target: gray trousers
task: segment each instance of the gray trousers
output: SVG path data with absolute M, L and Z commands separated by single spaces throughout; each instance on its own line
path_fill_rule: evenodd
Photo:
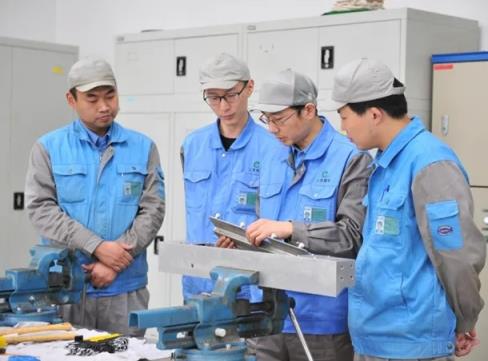
M 145 329 L 128 328 L 128 316 L 129 312 L 148 308 L 149 297 L 149 293 L 146 287 L 135 291 L 114 296 L 106 297 L 98 297 L 98 298 L 86 296 L 84 314 L 84 320 L 82 320 L 82 304 L 67 305 L 61 308 L 64 321 L 70 322 L 75 326 L 106 331 L 113 333 L 120 333 L 128 336 L 139 337 L 144 337 Z
M 257 361 L 308 361 L 302 346 L 296 334 L 278 334 L 276 335 L 261 337 L 255 339 L 256 356 Z M 304 335 L 307 343 L 313 357 L 314 361 L 353 361 L 353 350 L 350 337 L 348 333 L 342 334 L 328 335 Z
M 382 358 L 363 355 L 355 354 L 354 357 L 354 361 L 454 361 L 456 357 L 452 356 L 449 356 L 437 358 L 419 359 L 388 359 Z

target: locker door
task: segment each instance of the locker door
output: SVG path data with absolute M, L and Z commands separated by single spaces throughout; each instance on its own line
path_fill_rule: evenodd
M 11 99 L 11 48 L 0 45 L 0 142 L 0 163 L 2 167 L 0 174 L 0 217 L 2 228 L 0 239 L 0 244 L 4 250 L 8 246 L 11 250 L 15 241 L 10 235 L 10 212 L 12 212 L 12 195 L 10 191 L 10 182 L 8 169 L 10 169 L 9 146 Z M 16 257 L 13 257 L 7 252 L 0 251 L 0 277 L 3 277 L 5 269 L 14 266 L 19 267 L 25 264 L 18 264 Z
M 318 33 L 317 29 L 297 29 L 295 30 L 283 30 L 260 32 L 249 32 L 247 46 L 247 59 L 251 74 L 256 82 L 256 89 L 259 90 L 261 83 L 273 74 L 285 69 L 290 68 L 307 75 L 316 82 L 318 69 Z M 257 103 L 257 97 L 253 100 Z
M 455 63 L 450 67 L 438 67 L 433 76 L 433 95 L 432 132 L 454 149 L 468 172 L 472 186 L 488 186 L 488 174 L 484 160 L 488 150 L 486 139 L 488 132 L 488 125 L 486 113 L 483 108 L 486 103 L 486 91 L 484 87 L 488 80 L 488 61 L 477 62 Z
M 171 115 L 167 113 L 153 113 L 149 114 L 120 114 L 117 120 L 124 126 L 130 129 L 138 131 L 150 137 L 155 143 L 158 148 L 162 168 L 165 176 L 166 210 L 163 224 L 158 234 L 164 236 L 166 241 L 168 241 L 172 222 L 171 223 L 172 214 L 171 209 L 173 200 L 171 196 L 172 180 L 169 174 L 171 160 L 167 150 L 171 147 L 170 130 L 171 120 Z M 150 297 L 149 308 L 166 307 L 170 305 L 170 289 L 169 287 L 171 275 L 159 272 L 159 264 L 158 255 L 155 254 L 153 244 L 147 248 L 147 257 L 149 269 L 148 274 L 148 288 L 150 292 Z
M 171 70 L 175 72 L 175 93 L 183 93 L 200 92 L 199 74 L 199 69 L 206 60 L 222 52 L 225 52 L 238 57 L 239 35 L 235 34 L 221 35 L 180 39 L 175 39 L 175 46 L 174 61 L 171 65 Z
M 159 40 L 157 41 L 133 42 L 117 43 L 115 47 L 115 71 L 118 83 L 119 93 L 123 95 L 165 94 L 172 93 L 174 88 L 173 83 L 173 40 Z
M 321 28 L 319 34 L 319 46 L 320 68 L 318 80 L 318 87 L 322 89 L 331 89 L 333 84 L 333 78 L 336 70 L 346 63 L 355 59 L 362 57 L 368 57 L 379 60 L 388 65 L 396 76 L 400 77 L 401 33 L 401 22 L 397 20 L 352 24 L 329 26 Z M 332 51 L 326 52 L 327 48 L 333 48 Z
M 22 48 L 12 48 L 12 103 L 10 157 L 11 161 L 10 176 L 10 198 L 14 192 L 23 192 L 28 159 L 32 145 L 39 137 L 47 132 L 66 124 L 73 119 L 73 114 L 66 102 L 65 95 L 67 90 L 66 79 L 67 73 L 76 59 L 74 54 Z M 27 217 L 27 212 L 18 210 L 19 211 L 11 211 L 11 219 L 10 226 L 12 230 L 11 241 L 15 243 L 19 258 L 10 260 L 18 266 L 26 264 L 30 261 L 29 249 L 36 243 L 39 238 Z
M 174 199 L 173 207 L 172 240 L 179 241 L 184 241 L 186 237 L 185 202 L 184 197 L 184 189 L 182 167 L 179 159 L 180 147 L 185 137 L 192 131 L 215 121 L 215 116 L 212 112 L 204 113 L 195 112 L 195 113 L 175 113 L 173 137 L 174 143 L 171 153 L 174 159 L 172 170 L 172 177 L 174 180 L 172 192 Z M 181 275 L 176 275 L 172 278 L 171 289 L 171 305 L 182 304 L 181 279 Z

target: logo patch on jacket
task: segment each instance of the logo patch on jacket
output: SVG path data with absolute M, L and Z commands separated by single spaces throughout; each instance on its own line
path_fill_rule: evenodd
M 324 170 L 316 180 L 317 183 L 321 184 L 325 184 L 330 183 L 331 179 L 330 178 L 329 172 L 326 170 Z
M 124 182 L 123 187 L 123 195 L 126 196 L 138 196 L 141 194 L 142 190 L 142 183 L 140 182 Z
M 437 233 L 442 236 L 446 236 L 450 234 L 454 231 L 453 227 L 449 225 L 442 225 L 437 228 Z
M 375 227 L 375 233 L 379 235 L 399 235 L 400 233 L 399 225 L 399 221 L 397 218 L 386 216 L 381 215 L 377 217 Z
M 260 161 L 258 160 L 256 161 L 254 161 L 249 169 L 250 172 L 253 173 L 259 173 L 260 169 Z

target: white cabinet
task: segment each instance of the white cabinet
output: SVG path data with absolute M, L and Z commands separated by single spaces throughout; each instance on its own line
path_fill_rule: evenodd
M 71 66 L 77 59 L 79 51 L 76 47 L 4 38 L 0 38 L 0 160 L 2 167 L 0 178 L 0 224 L 1 228 L 0 243 L 3 249 L 9 249 L 9 252 L 1 252 L 0 275 L 7 268 L 26 266 L 30 260 L 29 249 L 40 239 L 29 222 L 25 209 L 14 210 L 14 193 L 23 194 L 28 159 L 32 145 L 39 136 L 70 121 L 74 117 L 64 98 L 67 88 L 66 76 Z
M 157 142 L 158 134 L 169 131 L 169 141 L 159 140 L 158 146 L 161 153 L 170 158 L 165 170 L 167 185 L 167 216 L 163 233 L 167 241 L 182 241 L 185 236 L 185 219 L 183 189 L 179 150 L 183 138 L 190 131 L 214 120 L 214 116 L 203 100 L 198 79 L 198 69 L 207 58 L 223 51 L 236 55 L 247 61 L 257 88 L 251 99 L 251 105 L 257 102 L 259 89 L 263 81 L 272 74 L 289 67 L 309 75 L 316 83 L 319 89 L 319 111 L 329 99 L 335 71 L 348 61 L 364 56 L 380 59 L 391 67 L 397 77 L 406 84 L 410 113 L 420 115 L 428 123 L 430 119 L 431 76 L 430 55 L 438 51 L 452 52 L 477 50 L 479 45 L 479 30 L 477 22 L 469 20 L 409 9 L 393 9 L 255 23 L 130 34 L 117 37 L 115 67 L 121 89 L 121 117 L 136 113 L 140 114 L 136 127 L 142 122 L 148 122 L 147 134 Z M 152 305 L 163 306 L 181 300 L 180 284 L 172 278 L 165 286 L 164 295 L 153 295 Z M 152 122 L 153 113 L 169 113 L 169 129 L 166 125 Z M 337 113 L 325 113 L 334 126 L 338 125 Z M 137 60 L 137 65 L 130 65 L 130 57 Z M 158 279 L 165 280 L 166 275 L 160 274 Z M 149 272 L 158 272 L 153 267 Z
M 139 95 L 164 94 L 173 94 L 174 86 L 171 76 L 173 72 L 173 44 L 171 40 L 160 40 L 158 41 L 147 41 L 135 43 L 120 44 L 116 49 L 115 64 L 119 93 L 122 95 L 126 94 Z

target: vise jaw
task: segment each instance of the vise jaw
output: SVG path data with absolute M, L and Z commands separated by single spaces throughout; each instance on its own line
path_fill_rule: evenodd
M 79 302 L 84 281 L 84 276 L 81 266 L 72 252 L 67 249 L 44 245 L 37 245 L 30 250 L 32 258 L 29 267 L 10 269 L 5 272 L 6 277 L 0 279 L 0 325 L 13 325 L 22 321 L 43 321 L 53 323 L 61 322 L 58 312 L 58 305 Z
M 263 288 L 263 301 L 259 303 L 251 303 L 246 299 L 239 299 L 237 296 L 240 289 L 245 286 L 255 287 L 258 283 L 258 272 L 245 270 L 220 267 L 215 267 L 211 272 L 211 276 L 215 283 L 214 291 L 210 294 L 201 294 L 188 299 L 184 306 L 164 308 L 132 312 L 129 317 L 129 326 L 143 328 L 157 327 L 159 335 L 157 347 L 161 349 L 176 349 L 174 356 L 176 360 L 214 360 L 231 361 L 252 360 L 253 358 L 245 355 L 246 347 L 243 338 L 256 337 L 279 333 L 282 329 L 284 320 L 288 314 L 289 302 L 285 292 L 281 290 Z

